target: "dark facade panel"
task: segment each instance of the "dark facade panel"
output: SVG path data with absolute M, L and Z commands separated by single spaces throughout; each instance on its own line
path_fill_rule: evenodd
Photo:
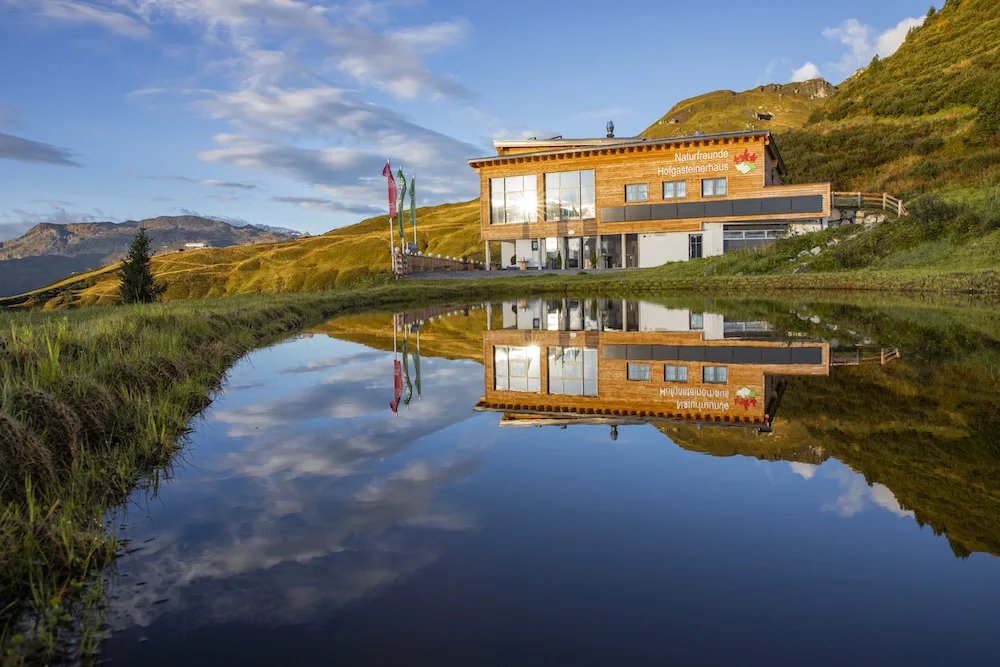
M 663 220 L 678 219 L 678 213 L 677 204 L 655 204 L 650 206 L 651 211 L 650 216 L 652 220 Z
M 761 348 L 761 363 L 766 364 L 791 364 L 791 348 Z
M 822 363 L 822 348 L 813 347 L 807 348 L 792 348 L 791 355 L 791 363 L 796 364 L 818 364 Z
M 725 363 L 723 364 L 733 363 L 734 359 L 734 347 L 720 347 L 714 346 L 712 347 L 706 347 L 705 356 L 705 361 L 713 363 Z
M 619 360 L 626 359 L 626 345 L 608 344 L 604 344 L 602 347 L 602 358 Z
M 600 218 L 601 222 L 625 222 L 625 207 L 602 207 L 600 210 Z
M 706 347 L 703 346 L 679 347 L 678 360 L 685 361 L 705 361 L 705 355 Z
M 678 218 L 697 218 L 704 217 L 704 203 L 700 202 L 695 203 L 683 203 L 677 204 L 678 212 Z
M 733 357 L 732 362 L 736 364 L 741 364 L 760 363 L 760 348 L 748 347 L 733 347 Z
M 733 214 L 739 216 L 762 215 L 762 199 L 742 199 L 733 201 Z
M 814 195 L 812 196 L 800 196 L 792 197 L 792 213 L 818 213 L 823 211 L 823 199 L 822 195 Z
M 762 210 L 764 214 L 786 214 L 791 212 L 791 197 L 777 197 L 773 198 L 764 198 L 762 201 Z
M 627 360 L 642 360 L 647 361 L 652 359 L 652 351 L 650 345 L 634 345 L 630 344 L 626 346 L 627 348 Z
M 678 346 L 652 345 L 652 359 L 658 361 L 665 361 L 676 360 L 678 357 Z
M 705 215 L 707 217 L 727 217 L 733 215 L 734 207 L 734 201 L 730 200 L 731 201 L 712 201 L 704 203 Z
M 650 220 L 650 205 L 631 205 L 625 207 L 625 221 L 629 222 L 638 221 L 645 221 Z

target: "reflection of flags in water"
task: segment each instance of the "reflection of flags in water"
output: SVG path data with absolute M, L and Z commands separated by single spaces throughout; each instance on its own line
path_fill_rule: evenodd
M 413 357 L 415 372 L 415 383 L 418 399 L 421 395 L 421 382 L 420 359 L 419 330 L 419 328 L 416 329 L 417 339 L 417 345 L 416 349 L 413 353 Z
M 397 360 L 394 360 L 394 396 L 393 400 L 390 404 L 390 407 L 394 413 L 398 413 L 398 406 L 401 398 L 402 390 L 402 371 L 401 362 Z
M 401 351 L 403 370 L 403 375 L 406 388 L 405 396 L 403 400 L 404 405 L 408 406 L 412 398 L 412 384 L 410 379 L 409 368 L 408 345 L 408 340 L 404 337 L 402 344 Z

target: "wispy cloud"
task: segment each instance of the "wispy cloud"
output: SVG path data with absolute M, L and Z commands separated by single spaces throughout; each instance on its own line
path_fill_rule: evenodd
M 308 210 L 320 210 L 338 213 L 348 213 L 373 216 L 385 213 L 384 207 L 362 204 L 349 204 L 328 199 L 293 196 L 271 197 L 272 201 L 294 205 L 300 208 Z
M 81 166 L 72 159 L 72 154 L 67 150 L 48 144 L 35 141 L 4 133 L 0 133 L 0 159 L 8 159 L 23 162 L 68 166 Z
M 49 20 L 54 22 L 81 25 L 96 25 L 118 34 L 132 38 L 146 38 L 151 32 L 147 25 L 133 16 L 110 8 L 72 0 L 0 0 L 0 4 L 5 4 L 31 13 L 42 19 Z

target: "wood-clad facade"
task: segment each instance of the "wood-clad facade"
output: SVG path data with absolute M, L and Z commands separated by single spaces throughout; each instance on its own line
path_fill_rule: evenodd
M 813 224 L 831 214 L 831 184 L 783 185 L 785 168 L 770 132 L 743 132 L 654 141 L 609 138 L 603 139 L 495 142 L 498 156 L 470 160 L 480 179 L 481 229 L 483 241 L 502 242 L 501 267 L 506 268 L 523 260 L 530 268 L 592 268 L 650 266 L 759 244 L 788 233 L 795 224 Z
M 623 419 L 627 420 L 673 420 L 750 426 L 768 428 L 774 416 L 783 386 L 783 375 L 829 375 L 831 356 L 828 341 L 785 341 L 737 330 L 741 323 L 726 322 L 722 316 L 661 307 L 649 304 L 627 305 L 620 302 L 599 306 L 596 301 L 551 300 L 507 303 L 493 313 L 483 341 L 484 392 L 476 409 L 503 412 L 509 415 Z M 526 364 L 515 369 L 515 357 Z M 565 359 L 574 360 L 569 371 Z

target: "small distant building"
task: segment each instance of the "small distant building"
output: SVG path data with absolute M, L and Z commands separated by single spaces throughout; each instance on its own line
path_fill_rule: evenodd
M 186 243 L 184 247 L 189 250 L 200 249 L 211 248 L 211 245 L 207 242 L 189 242 L 191 243 Z

